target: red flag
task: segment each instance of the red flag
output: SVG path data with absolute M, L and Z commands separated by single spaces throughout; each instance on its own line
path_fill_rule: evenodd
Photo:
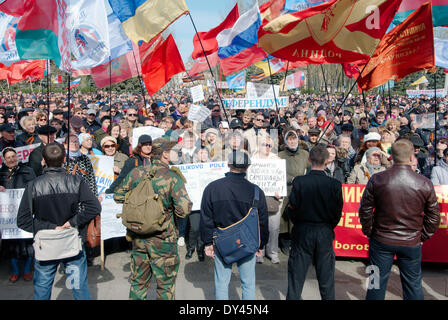
M 134 45 L 134 52 L 136 56 L 135 58 L 132 50 L 126 54 L 114 59 L 109 62 L 93 68 L 91 70 L 91 74 L 93 79 L 95 83 L 98 88 L 102 88 L 107 86 L 111 83 L 118 83 L 134 77 L 138 76 L 139 72 L 141 69 L 140 59 L 138 55 L 139 53 L 138 49 Z
M 370 58 L 381 39 L 384 35 L 402 0 L 333 0 L 302 11 L 281 15 L 268 23 L 261 26 L 258 31 L 258 38 L 260 47 L 273 56 L 290 61 L 303 61 L 314 64 L 366 61 Z
M 10 84 L 14 84 L 18 82 L 26 80 L 35 81 L 43 78 L 45 69 L 45 60 L 39 59 L 41 60 L 22 61 L 14 63 L 7 67 L 7 66 L 0 64 L 0 80 L 8 80 Z
M 142 77 L 149 95 L 151 96 L 164 86 L 176 73 L 185 72 L 185 68 L 182 59 L 172 35 L 169 35 L 169 37 L 155 49 L 151 56 L 142 66 Z
M 389 80 L 397 81 L 409 74 L 424 69 L 433 69 L 435 64 L 434 51 L 433 25 L 432 20 L 432 7 L 430 2 L 427 2 L 418 9 L 409 15 L 407 19 L 397 26 L 383 38 L 372 57 L 367 64 L 363 73 L 358 81 L 359 86 L 366 91 L 383 84 Z
M 356 64 L 344 63 L 342 64 L 344 71 L 345 75 L 349 78 L 353 78 L 357 79 L 359 75 L 359 69 L 357 65 Z
M 193 65 L 189 71 L 190 76 L 194 76 L 205 70 L 209 69 L 207 61 L 205 57 L 200 57 L 195 61 Z M 218 58 L 217 52 L 212 53 L 212 54 L 207 56 L 207 58 L 210 64 L 211 69 L 212 68 L 217 65 L 220 61 L 219 56 Z
M 212 29 L 207 32 L 199 32 L 194 36 L 193 41 L 194 49 L 191 57 L 195 60 L 204 55 L 198 36 L 200 37 L 206 56 L 218 51 L 218 44 L 216 40 L 216 36 L 223 30 L 231 28 L 239 18 L 238 4 L 237 3 L 227 16 L 225 20 L 218 26 Z

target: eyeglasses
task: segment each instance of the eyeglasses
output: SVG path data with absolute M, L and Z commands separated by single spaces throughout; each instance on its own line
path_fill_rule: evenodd
M 263 143 L 262 146 L 265 147 L 271 148 L 273 146 L 271 144 L 267 144 Z
M 114 148 L 117 146 L 114 144 L 110 144 L 112 145 L 106 145 L 102 146 L 105 148 L 103 149 Z
M 264 118 L 260 119 L 259 117 L 258 119 L 255 120 L 258 121 L 264 121 Z
M 218 109 L 214 109 L 216 110 L 212 110 L 212 112 L 219 112 L 221 110 Z
M 128 117 L 136 117 L 137 116 L 136 112 L 135 114 L 128 114 Z
M 37 121 L 47 121 L 47 119 L 46 118 L 42 118 Z
M 12 115 L 7 118 L 16 118 L 14 117 L 16 116 Z

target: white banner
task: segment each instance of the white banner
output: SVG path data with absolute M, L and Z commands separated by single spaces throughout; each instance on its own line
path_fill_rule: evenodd
M 247 174 L 247 179 L 251 182 L 257 185 L 262 189 L 266 196 L 275 196 L 276 192 L 280 196 L 287 196 L 286 169 L 286 160 L 282 159 L 251 159 L 253 163 L 249 166 Z
M 265 99 L 261 98 L 255 99 L 236 98 L 230 99 L 226 99 L 223 101 L 226 108 L 229 109 L 276 109 L 276 106 L 280 107 L 287 107 L 289 103 L 289 97 L 277 97 L 277 105 L 274 99 L 272 98 Z
M 117 214 L 120 214 L 122 211 L 122 204 L 117 204 L 113 199 L 113 194 L 107 194 L 101 203 L 102 207 L 101 218 L 101 240 L 107 240 L 113 238 L 126 236 L 126 227 L 122 223 L 121 218 L 117 218 Z
M 429 89 L 425 90 L 406 90 L 406 94 L 410 97 L 417 97 L 421 95 L 425 95 L 430 97 L 434 97 L 434 89 Z M 436 92 L 436 96 L 439 97 L 445 97 L 446 95 L 446 90 L 444 89 L 437 89 Z
M 107 190 L 114 180 L 114 173 L 113 169 L 114 165 L 114 157 L 111 156 L 99 155 L 88 156 L 90 158 L 95 175 L 96 182 L 97 184 L 98 194 L 104 193 L 106 189 Z
M 166 132 L 162 129 L 152 126 L 147 126 L 143 127 L 133 128 L 132 144 L 132 148 L 134 149 L 136 148 L 138 144 L 138 140 L 140 136 L 146 134 L 151 136 L 152 140 L 153 141 L 158 138 L 162 137 L 165 133 Z
M 4 192 L 0 192 L 0 221 L 1 239 L 29 239 L 33 238 L 31 233 L 26 232 L 22 230 L 17 227 L 17 219 L 18 209 L 20 205 L 21 199 L 23 195 L 24 189 L 8 189 Z
M 196 163 L 192 164 L 176 165 L 180 170 L 186 179 L 187 182 L 185 186 L 190 199 L 193 204 L 192 211 L 200 210 L 203 192 L 205 188 L 209 183 L 221 178 L 225 178 L 225 174 L 228 170 L 227 162 L 213 162 L 209 163 Z
M 260 98 L 265 99 L 274 98 L 274 92 L 272 87 L 273 86 L 268 84 L 258 83 L 248 82 L 246 86 L 247 94 L 246 93 L 246 98 L 251 99 L 256 99 Z M 274 85 L 275 93 L 275 97 L 279 97 L 280 95 L 280 86 L 278 85 Z
M 216 81 L 216 87 L 219 89 L 228 89 L 229 87 L 227 82 L 225 81 Z M 207 86 L 215 88 L 215 85 L 213 81 L 209 80 L 207 80 Z
M 205 99 L 204 95 L 203 86 L 201 85 L 197 85 L 197 86 L 190 88 L 191 96 L 192 94 L 193 103 L 200 102 L 198 101 L 202 101 Z
M 190 106 L 188 115 L 188 119 L 192 121 L 201 122 L 205 121 L 207 118 L 211 113 L 211 111 L 206 107 L 195 105 L 194 104 Z

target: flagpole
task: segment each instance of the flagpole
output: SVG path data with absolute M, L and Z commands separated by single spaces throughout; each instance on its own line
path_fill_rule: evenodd
M 289 67 L 289 60 L 287 63 L 287 67 L 285 73 L 284 81 L 282 91 L 283 93 L 285 90 L 286 79 Z
M 367 65 L 367 63 L 366 63 L 358 76 L 358 78 L 354 82 L 350 88 L 349 92 L 346 94 L 341 104 L 336 111 L 336 114 L 338 114 L 339 110 L 343 107 L 348 96 L 351 92 L 356 84 L 357 84 L 358 80 L 361 76 Z M 322 138 L 329 127 L 331 123 L 330 121 L 322 133 L 317 142 L 317 144 L 320 142 L 321 138 Z
M 388 83 L 388 88 L 389 104 L 389 118 L 390 118 L 392 113 L 391 112 L 391 99 L 390 84 L 390 80 L 386 83 Z
M 111 91 L 112 85 L 111 68 L 111 56 L 109 56 L 109 115 L 111 119 L 110 121 L 111 125 L 113 122 L 113 118 L 111 108 L 112 110 L 111 101 Z
M 134 49 L 133 47 L 133 51 L 132 49 L 135 64 L 138 74 L 140 87 L 144 102 L 144 107 L 147 117 L 148 113 L 147 108 L 145 95 L 143 86 L 142 82 L 142 78 L 139 71 L 138 66 L 135 55 Z
M 434 166 L 438 165 L 437 164 L 437 155 L 436 151 L 437 139 L 437 106 L 438 108 L 437 99 L 437 93 L 436 76 L 436 72 L 434 72 L 434 93 L 435 105 L 435 119 L 434 126 L 435 124 L 434 133 L 434 145 L 435 151 L 434 162 Z
M 327 84 L 324 71 L 323 69 L 323 65 L 321 64 L 320 63 L 321 70 L 323 77 L 325 88 L 327 96 L 329 107 L 330 105 L 330 100 Z
M 49 59 L 48 58 L 46 62 L 47 64 L 47 73 L 46 77 L 47 83 L 47 125 L 49 125 L 50 117 L 50 88 L 49 73 L 50 67 L 49 63 Z
M 221 95 L 219 93 L 215 78 L 210 64 L 201 40 L 198 33 L 196 26 L 191 15 L 189 11 L 188 10 L 188 14 L 189 16 L 195 31 L 196 35 L 197 36 L 203 52 L 204 56 L 205 57 L 210 71 L 212 76 L 213 80 L 219 99 L 221 103 L 221 106 L 224 112 L 224 114 L 228 123 L 230 123 L 228 117 L 226 108 L 224 106 Z
M 67 171 L 69 168 L 69 159 L 70 161 L 69 153 L 70 135 L 70 122 L 71 114 L 70 116 L 71 110 L 70 111 L 71 90 L 70 86 L 71 78 L 71 72 L 69 72 L 68 75 L 68 88 L 67 86 L 68 92 L 68 116 L 67 129 L 68 127 L 67 139 L 66 144 L 67 142 L 67 148 L 66 161 Z
M 274 87 L 274 83 L 273 83 L 271 70 L 269 56 L 268 54 L 267 58 L 268 62 L 268 66 L 270 75 L 270 80 L 273 92 L 274 98 L 276 109 L 278 120 L 280 126 L 280 118 L 278 105 L 276 96 Z
M 364 107 L 364 111 L 366 107 L 366 101 L 364 91 L 365 90 L 361 89 L 363 101 Z M 369 123 L 369 118 L 367 114 L 367 118 L 366 116 L 368 126 L 368 128 L 370 124 Z

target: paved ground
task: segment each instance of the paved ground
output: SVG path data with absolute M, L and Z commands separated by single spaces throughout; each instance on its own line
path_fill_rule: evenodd
M 125 251 L 116 252 L 106 255 L 105 270 L 100 270 L 99 258 L 95 259 L 94 266 L 89 267 L 88 276 L 92 298 L 100 300 L 120 300 L 128 298 L 129 286 L 128 278 L 130 273 L 129 254 Z M 176 289 L 176 299 L 181 300 L 214 300 L 213 261 L 207 258 L 204 262 L 199 262 L 195 254 L 191 260 L 185 260 L 185 247 L 179 247 L 181 262 Z M 336 272 L 335 276 L 336 288 L 336 299 L 341 300 L 363 300 L 365 296 L 365 289 L 366 277 L 364 260 L 358 260 L 338 259 L 336 263 Z M 287 288 L 287 256 L 280 254 L 280 264 L 274 266 L 267 258 L 263 264 L 257 264 L 256 268 L 257 284 L 257 299 L 264 300 L 284 300 Z M 423 271 L 423 287 L 426 300 L 448 300 L 448 264 L 424 264 Z M 14 285 L 8 281 L 11 269 L 8 262 L 4 260 L 0 262 L 0 300 L 28 300 L 33 298 L 32 283 L 26 282 L 21 278 Z M 303 300 L 313 300 L 320 299 L 317 282 L 314 270 L 310 269 L 307 278 L 303 293 Z M 389 281 L 386 299 L 391 300 L 401 299 L 401 285 L 398 270 L 395 265 Z M 55 280 L 52 299 L 61 300 L 72 300 L 72 295 L 65 285 L 65 276 L 58 273 Z M 235 267 L 230 286 L 230 298 L 234 300 L 240 300 L 241 294 L 237 270 Z M 150 299 L 155 299 L 154 281 L 149 294 Z

